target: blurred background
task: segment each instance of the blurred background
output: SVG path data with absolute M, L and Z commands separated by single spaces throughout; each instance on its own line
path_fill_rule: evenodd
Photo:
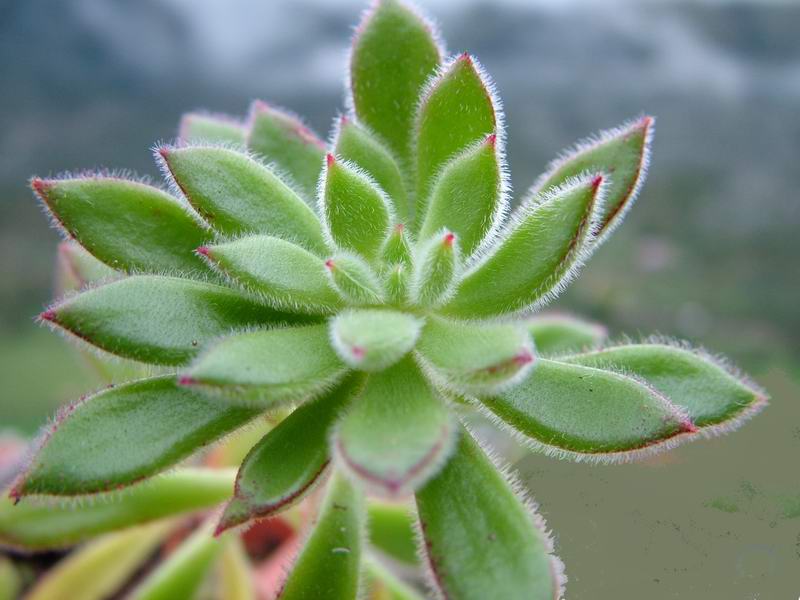
M 470 1 L 426 0 L 422 6 L 438 20 L 451 52 L 471 50 L 494 77 L 506 108 L 509 156 L 514 188 L 521 194 L 557 153 L 581 137 L 646 112 L 658 117 L 653 161 L 647 186 L 623 228 L 601 249 L 556 306 L 607 323 L 613 336 L 660 332 L 699 342 L 729 357 L 762 384 L 773 398 L 770 408 L 734 436 L 690 445 L 660 459 L 624 467 L 590 467 L 528 456 L 517 465 L 553 530 L 570 579 L 568 598 L 592 600 L 646 598 L 774 600 L 800 597 L 800 299 L 798 182 L 800 178 L 800 5 L 796 2 Z M 180 0 L 70 0 L 0 0 L 0 382 L 0 427 L 32 435 L 58 405 L 88 390 L 85 366 L 62 339 L 36 327 L 32 319 L 51 298 L 54 251 L 58 240 L 27 189 L 27 177 L 85 168 L 128 168 L 157 177 L 149 149 L 156 141 L 174 138 L 180 113 L 199 107 L 243 116 L 251 99 L 259 98 L 297 110 L 323 137 L 341 107 L 346 45 L 363 3 L 354 1 Z

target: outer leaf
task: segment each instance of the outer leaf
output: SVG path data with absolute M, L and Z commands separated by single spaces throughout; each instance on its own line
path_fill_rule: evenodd
M 383 554 L 405 565 L 416 566 L 418 562 L 416 547 L 416 537 L 414 527 L 415 520 L 412 516 L 410 507 L 403 503 L 392 503 L 373 500 L 368 506 L 370 544 Z
M 191 112 L 183 115 L 179 126 L 178 137 L 182 142 L 191 143 L 210 143 L 208 142 L 227 144 L 244 147 L 245 143 L 246 131 L 244 125 L 235 118 L 226 115 L 212 114 L 201 112 Z
M 262 439 L 247 455 L 237 475 L 234 498 L 228 504 L 217 528 L 218 532 L 256 518 L 264 518 L 286 509 L 304 497 L 321 478 L 330 460 L 328 434 L 332 425 L 342 410 L 363 385 L 363 378 L 351 376 L 323 397 L 301 406 Z
M 368 130 L 353 120 L 342 116 L 339 125 L 334 144 L 334 153 L 364 170 L 373 178 L 389 197 L 399 220 L 404 223 L 410 219 L 410 208 L 401 170 L 388 148 Z
M 424 83 L 439 65 L 443 52 L 438 42 L 438 35 L 430 24 L 398 0 L 384 0 L 375 3 L 374 8 L 366 13 L 355 34 L 350 60 L 350 85 L 352 105 L 360 120 L 382 137 L 401 160 L 410 162 L 413 121 L 419 96 Z
M 648 343 L 616 346 L 563 358 L 566 362 L 604 369 L 619 371 L 642 379 L 675 404 L 686 411 L 694 426 L 708 432 L 725 431 L 737 425 L 745 418 L 750 417 L 766 405 L 766 395 L 747 380 L 737 376 L 706 354 L 683 347 L 656 341 Z
M 421 594 L 401 580 L 389 570 L 372 557 L 368 556 L 365 559 L 365 570 L 370 593 L 364 598 L 367 600 L 424 600 Z
M 206 271 L 204 266 L 193 251 L 212 235 L 172 196 L 154 187 L 138 182 L 118 178 L 97 176 L 57 180 L 32 179 L 31 186 L 58 224 L 62 227 L 94 256 L 115 269 L 155 271 L 171 270 L 188 271 Z
M 496 147 L 496 134 L 491 134 L 483 141 L 469 148 L 446 164 L 433 186 L 429 203 L 419 210 L 424 219 L 419 234 L 421 239 L 428 239 L 444 227 L 458 235 L 461 250 L 467 258 L 476 250 L 480 242 L 498 226 L 507 209 L 504 189 L 505 185 L 499 154 Z
M 142 484 L 130 488 L 120 495 L 116 493 L 98 496 L 98 501 L 77 506 L 63 503 L 39 502 L 33 499 L 25 499 L 17 505 L 6 495 L 0 501 L 0 544 L 35 551 L 68 546 L 103 533 L 176 515 L 210 508 L 229 498 L 232 492 L 235 472 L 231 470 L 182 469 L 161 475 Z
M 224 234 L 263 233 L 293 241 L 322 256 L 328 252 L 320 222 L 310 207 L 272 171 L 244 153 L 226 148 L 209 146 L 189 146 L 180 148 L 170 147 L 159 147 L 157 156 L 168 174 L 175 182 L 191 205 L 218 231 Z
M 19 596 L 23 587 L 22 575 L 10 558 L 4 556 L 0 558 L 0 597 L 4 600 L 13 600 Z
M 610 175 L 611 179 L 599 224 L 598 240 L 602 241 L 620 222 L 633 203 L 643 184 L 650 158 L 650 152 L 655 118 L 646 116 L 615 129 L 604 131 L 594 137 L 582 141 L 551 164 L 547 172 L 540 177 L 531 192 L 532 196 L 564 183 L 570 178 L 585 172 L 603 172 Z
M 264 236 L 249 236 L 232 242 L 205 247 L 199 250 L 208 260 L 211 265 L 243 287 L 262 296 L 273 306 L 297 312 L 316 314 L 328 314 L 341 306 L 341 298 L 331 289 L 323 260 L 300 246 L 276 237 Z
M 76 291 L 91 283 L 104 280 L 108 280 L 120 276 L 117 272 L 95 258 L 76 242 L 70 240 L 61 242 L 58 247 L 57 288 L 60 293 Z
M 385 371 L 371 375 L 362 394 L 341 421 L 333 438 L 334 449 L 340 464 L 357 479 L 362 481 L 379 493 L 392 496 L 398 496 L 417 488 L 435 473 L 446 459 L 453 445 L 454 424 L 447 408 L 437 396 L 411 358 L 407 357 Z
M 525 321 L 529 331 L 533 336 L 537 350 L 542 356 L 551 356 L 564 353 L 568 351 L 576 351 L 586 348 L 594 348 L 600 345 L 608 336 L 608 330 L 602 325 L 567 315 L 555 314 L 535 316 Z
M 340 253 L 325 262 L 332 288 L 337 291 L 341 298 L 354 305 L 377 305 L 383 303 L 384 291 L 376 275 L 365 261 L 356 255 L 344 253 Z
M 385 263 L 389 265 L 401 265 L 410 266 L 412 262 L 412 256 L 411 245 L 403 223 L 398 223 L 394 227 L 385 242 L 382 251 L 382 258 Z
M 390 310 L 366 309 L 341 313 L 331 321 L 330 330 L 332 344 L 342 360 L 354 368 L 366 371 L 379 371 L 389 367 L 398 361 L 414 347 L 423 324 L 420 319 L 410 314 Z
M 523 383 L 497 396 L 483 399 L 484 405 L 505 424 L 548 453 L 580 460 L 588 455 L 599 460 L 625 460 L 676 442 L 685 434 L 696 431 L 687 414 L 650 386 L 631 377 L 610 371 L 540 359 L 535 374 Z
M 418 351 L 434 374 L 445 385 L 458 392 L 470 394 L 488 393 L 520 382 L 529 374 L 534 362 L 534 346 L 530 335 L 524 326 L 510 323 L 479 323 L 450 321 L 438 318 L 430 318 L 427 323 L 419 340 Z
M 332 243 L 342 249 L 354 251 L 371 261 L 378 256 L 382 246 L 389 233 L 393 217 L 389 199 L 373 180 L 354 166 L 335 159 L 332 154 L 327 154 L 327 165 L 322 179 L 319 211 L 323 218 Z
M 601 175 L 580 178 L 552 191 L 536 202 L 531 201 L 519 208 L 509 223 L 503 236 L 486 255 L 466 273 L 454 297 L 442 310 L 447 313 L 464 317 L 490 316 L 529 309 L 547 301 L 562 289 L 578 269 L 587 252 L 587 247 L 596 229 L 596 215 L 601 206 L 604 188 Z
M 130 596 L 131 600 L 174 600 L 180 598 L 193 598 L 208 575 L 214 561 L 222 551 L 223 545 L 211 535 L 211 521 L 199 528 L 136 587 Z
M 196 355 L 200 347 L 208 341 L 233 329 L 254 325 L 298 322 L 302 317 L 272 310 L 226 287 L 180 278 L 144 275 L 130 277 L 91 289 L 57 304 L 41 314 L 40 318 L 61 328 L 83 340 L 113 354 L 148 363 L 178 365 L 186 362 Z
M 171 523 L 159 523 L 107 535 L 93 541 L 69 555 L 45 575 L 26 596 L 26 600 L 72 600 L 76 598 L 83 600 L 103 600 L 113 596 L 141 566 L 163 540 L 171 528 Z
M 172 375 L 139 381 L 108 389 L 73 404 L 62 411 L 27 470 L 12 492 L 15 497 L 37 494 L 67 496 L 107 491 L 132 484 L 166 469 L 199 449 L 249 421 L 259 412 L 255 409 L 224 404 L 177 385 Z
M 458 243 L 454 234 L 446 230 L 442 230 L 437 236 L 421 246 L 415 256 L 414 267 L 410 283 L 409 294 L 412 303 L 425 308 L 431 308 L 438 307 L 452 297 L 461 271 L 461 257 Z
M 250 560 L 246 553 L 241 537 L 229 536 L 224 541 L 224 546 L 220 557 L 217 596 L 225 600 L 256 600 L 256 595 Z
M 312 325 L 301 327 L 268 330 L 232 335 L 222 339 L 201 355 L 184 374 L 180 382 L 185 385 L 223 393 L 235 399 L 256 401 L 263 406 L 270 406 L 280 402 L 304 399 L 315 396 L 342 376 L 346 368 L 331 347 L 328 338 L 327 325 Z
M 271 106 L 261 101 L 255 101 L 251 106 L 249 121 L 249 131 L 247 142 L 249 149 L 263 156 L 291 177 L 310 204 L 315 197 L 318 177 L 322 167 L 325 145 L 298 117 L 289 112 Z
M 457 57 L 443 67 L 441 73 L 431 81 L 423 94 L 416 118 L 417 185 L 417 203 L 416 222 L 418 227 L 423 221 L 428 200 L 435 178 L 446 163 L 473 143 L 503 129 L 490 85 L 474 58 L 465 53 Z
M 519 499 L 504 478 L 469 435 L 465 432 L 460 435 L 457 449 L 442 471 L 417 493 L 416 498 L 427 558 L 434 580 L 445 598 L 456 600 L 483 600 L 489 598 L 516 600 L 551 600 L 561 597 L 561 563 L 552 554 L 552 546 L 543 529 L 543 524 L 531 506 Z
M 334 473 L 315 527 L 301 552 L 278 597 L 281 600 L 355 600 L 358 594 L 359 582 L 359 567 L 361 558 L 365 524 L 363 495 L 339 473 Z

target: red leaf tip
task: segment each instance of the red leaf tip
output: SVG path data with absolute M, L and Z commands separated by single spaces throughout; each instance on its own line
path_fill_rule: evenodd
M 57 315 L 55 310 L 49 309 L 44 311 L 39 315 L 39 319 L 43 321 L 55 322 Z
M 168 159 L 169 151 L 170 149 L 166 146 L 159 146 L 157 150 L 158 154 L 166 161 Z
M 365 350 L 363 347 L 359 346 L 352 346 L 351 351 L 353 355 L 356 359 L 362 359 L 365 355 Z
M 51 183 L 40 178 L 36 177 L 31 180 L 31 186 L 34 191 L 41 196 L 44 196 L 52 185 Z
M 194 251 L 198 254 L 206 257 L 210 257 L 210 251 L 208 247 L 206 246 L 200 246 Z
M 403 233 L 405 228 L 405 227 L 404 223 L 398 223 L 395 225 L 394 232 L 399 235 Z
M 335 267 L 335 264 L 333 259 L 329 259 L 324 262 L 326 268 L 332 271 Z
M 178 381 L 178 384 L 182 386 L 189 386 L 197 384 L 198 382 L 195 378 L 188 376 L 181 376 Z
M 485 142 L 486 145 L 491 147 L 495 147 L 497 139 L 497 135 L 496 133 L 492 133 L 487 136 Z
M 680 428 L 681 432 L 686 433 L 698 433 L 699 429 L 691 420 L 687 419 L 680 422 Z
M 450 232 L 449 232 L 444 235 L 443 242 L 444 246 L 448 247 L 452 247 L 456 237 L 454 233 Z
M 328 167 L 330 167 L 334 164 L 335 160 L 335 156 L 331 153 L 327 153 L 326 158 L 326 163 Z
M 523 350 L 523 351 L 514 357 L 515 363 L 521 366 L 532 363 L 534 360 L 534 356 L 531 352 L 527 350 Z
M 471 56 L 468 52 L 464 52 L 458 57 L 458 61 L 463 62 L 471 66 L 473 61 Z
M 604 175 L 598 174 L 592 179 L 591 184 L 592 188 L 596 191 L 602 183 L 604 179 Z

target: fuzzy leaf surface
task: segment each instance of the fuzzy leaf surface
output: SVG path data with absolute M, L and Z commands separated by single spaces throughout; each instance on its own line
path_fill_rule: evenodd
M 482 399 L 484 405 L 502 421 L 527 438 L 555 454 L 576 458 L 582 454 L 597 455 L 601 459 L 626 459 L 636 451 L 654 447 L 691 431 L 693 427 L 686 413 L 653 388 L 631 377 L 615 372 L 585 366 L 540 359 L 533 375 L 524 382 L 496 396 Z
M 339 248 L 356 252 L 368 260 L 376 259 L 385 240 L 388 235 L 393 218 L 389 200 L 381 189 L 363 173 L 353 168 L 353 166 L 336 159 L 329 154 L 322 190 L 320 212 L 323 216 L 332 242 Z
M 102 492 L 129 485 L 163 471 L 208 444 L 243 425 L 255 417 L 258 411 L 251 407 L 232 406 L 178 385 L 173 375 L 169 375 L 135 382 L 106 389 L 65 409 L 48 435 L 44 444 L 36 454 L 22 479 L 15 487 L 14 494 L 20 496 L 35 494 L 67 496 Z
M 452 300 L 443 308 L 443 312 L 463 317 L 485 317 L 523 310 L 542 302 L 555 293 L 578 267 L 582 253 L 593 234 L 593 218 L 602 188 L 600 177 L 585 177 L 553 192 L 539 202 L 530 202 L 520 208 L 507 226 L 507 231 L 485 257 L 466 273 Z
M 283 172 L 288 175 L 311 206 L 316 195 L 317 179 L 322 168 L 325 145 L 297 116 L 259 101 L 255 101 L 251 108 L 247 145 L 249 149 L 273 163 Z
M 369 556 L 365 560 L 365 565 L 364 569 L 367 583 L 370 593 L 365 600 L 424 600 L 424 597 L 416 590 L 403 581 L 389 569 L 384 566 L 377 560 Z
M 211 143 L 228 144 L 240 147 L 245 146 L 246 131 L 244 126 L 231 117 L 195 112 L 191 112 L 183 115 L 180 122 L 178 138 L 185 143 Z
M 413 123 L 419 96 L 425 82 L 440 64 L 441 52 L 430 25 L 398 0 L 385 0 L 376 4 L 359 26 L 354 39 L 350 63 L 350 82 L 353 106 L 359 119 L 379 135 L 402 161 L 410 161 Z
M 434 80 L 422 98 L 416 119 L 417 181 L 417 209 L 416 218 L 417 228 L 424 221 L 428 198 L 436 177 L 447 162 L 472 144 L 496 132 L 498 126 L 495 108 L 490 90 L 483 80 L 473 59 L 467 54 L 462 54 L 450 63 L 446 69 Z
M 742 416 L 748 416 L 763 406 L 767 400 L 764 394 L 728 371 L 710 357 L 683 347 L 659 343 L 644 343 L 616 346 L 563 358 L 565 362 L 603 369 L 609 369 L 632 375 L 645 381 L 673 403 L 686 410 L 692 423 L 700 428 L 728 423 Z
M 390 496 L 402 495 L 418 487 L 438 470 L 452 448 L 454 424 L 447 408 L 428 383 L 411 357 L 407 357 L 395 365 L 381 372 L 370 375 L 365 388 L 342 419 L 333 437 L 334 448 L 340 463 L 357 479 L 362 481 L 376 492 Z
M 208 246 L 202 250 L 211 265 L 241 286 L 265 298 L 271 305 L 296 312 L 312 314 L 328 314 L 341 306 L 341 299 L 330 286 L 324 260 L 300 246 L 276 237 L 257 235 L 241 238 L 231 242 Z
M 565 315 L 542 315 L 527 319 L 525 323 L 535 342 L 537 350 L 542 356 L 551 356 L 563 354 L 569 351 L 577 351 L 587 348 L 594 348 L 600 345 L 608 336 L 608 330 L 600 324 Z
M 552 600 L 559 597 L 560 585 L 557 562 L 533 511 L 518 498 L 503 476 L 466 432 L 462 432 L 455 452 L 439 474 L 417 492 L 416 499 L 429 565 L 437 585 L 444 597 L 453 600 L 484 600 L 488 598 L 515 600 Z
M 141 183 L 118 178 L 94 177 L 54 180 L 33 179 L 32 187 L 61 226 L 93 255 L 114 269 L 123 270 L 205 272 L 206 268 L 194 253 L 194 249 L 210 238 L 211 234 L 173 197 L 160 189 Z
M 5 495 L 0 499 L 0 544 L 33 551 L 65 547 L 107 532 L 172 516 L 207 509 L 219 504 L 231 496 L 235 474 L 234 470 L 185 468 L 160 475 L 140 485 L 134 486 L 117 496 L 116 491 L 93 502 L 77 505 L 25 499 L 15 506 L 12 499 Z
M 71 600 L 77 598 L 84 600 L 103 600 L 114 595 L 143 564 L 168 534 L 171 524 L 167 523 L 159 523 L 107 535 L 92 541 L 69 555 L 46 574 L 25 596 L 26 600 Z
M 276 311 L 226 287 L 183 278 L 143 275 L 129 277 L 85 291 L 50 308 L 41 317 L 85 341 L 113 354 L 147 363 L 171 365 L 180 365 L 193 358 L 205 343 L 233 329 L 241 329 L 248 326 L 285 324 L 303 320 L 300 316 Z
M 94 257 L 78 243 L 70 240 L 61 242 L 58 247 L 57 286 L 59 293 L 77 291 L 91 283 L 115 278 L 119 276 L 118 272 L 104 264 Z
M 419 306 L 429 308 L 438 307 L 452 297 L 461 269 L 461 258 L 458 241 L 453 233 L 443 229 L 433 238 L 422 244 L 415 256 L 410 286 L 410 298 L 413 303 Z
M 174 600 L 180 598 L 194 598 L 209 573 L 214 560 L 218 557 L 223 547 L 221 541 L 213 536 L 210 524 L 206 523 L 199 528 L 149 574 L 143 580 L 133 591 L 130 596 L 130 600 Z
M 370 544 L 382 553 L 406 565 L 414 566 L 418 565 L 416 535 L 414 529 L 414 521 L 409 506 L 400 503 L 371 500 L 368 508 Z
M 189 202 L 218 232 L 227 235 L 258 233 L 273 235 L 301 244 L 309 250 L 323 255 L 328 252 L 320 223 L 313 211 L 299 196 L 268 168 L 245 154 L 226 148 L 202 146 L 191 146 L 182 148 L 161 148 L 159 152 L 169 172 Z
M 501 167 L 496 148 L 496 136 L 492 134 L 483 141 L 469 148 L 446 164 L 434 184 L 429 203 L 422 211 L 425 216 L 419 234 L 421 239 L 430 238 L 444 227 L 458 235 L 460 248 L 466 257 L 470 256 L 491 229 L 501 208 Z
M 550 168 L 535 185 L 535 192 L 542 192 L 554 186 L 561 185 L 570 178 L 585 172 L 595 172 L 607 174 L 611 179 L 599 222 L 598 238 L 602 238 L 620 222 L 634 200 L 643 182 L 649 160 L 650 146 L 654 121 L 652 117 L 644 117 L 629 125 L 613 130 L 602 132 L 595 139 L 579 144 L 575 150 L 565 153 L 564 158 L 554 161 Z
M 351 119 L 342 118 L 335 144 L 335 154 L 356 165 L 368 173 L 388 196 L 400 222 L 408 222 L 410 214 L 410 208 L 402 173 L 397 163 L 391 153 L 378 138 L 365 128 Z
M 397 362 L 414 347 L 423 324 L 420 319 L 410 314 L 390 310 L 372 309 L 360 309 L 341 313 L 332 320 L 330 328 L 332 344 L 342 360 L 354 368 L 366 371 L 379 371 L 389 367 Z
M 268 517 L 289 507 L 301 499 L 320 480 L 330 460 L 329 443 L 329 432 L 337 417 L 363 385 L 362 377 L 351 376 L 322 397 L 300 406 L 256 444 L 244 460 L 237 476 L 234 497 L 226 507 L 218 528 L 220 530 L 244 523 L 252 519 Z
M 443 378 L 446 385 L 456 391 L 473 394 L 486 393 L 520 381 L 529 373 L 535 359 L 533 343 L 530 335 L 523 325 L 508 323 L 485 323 L 452 321 L 439 318 L 429 318 L 416 348 L 438 377 Z
M 355 254 L 339 253 L 324 264 L 328 270 L 329 278 L 332 289 L 336 290 L 341 298 L 354 305 L 373 305 L 382 304 L 384 297 L 384 291 L 377 276 L 367 262 Z
M 234 399 L 254 401 L 263 406 L 269 406 L 285 401 L 306 399 L 319 393 L 341 377 L 347 369 L 331 347 L 326 324 L 258 331 L 231 335 L 210 346 L 185 372 L 181 381 L 186 385 L 220 393 Z
M 359 570 L 362 552 L 365 520 L 363 495 L 343 475 L 334 472 L 315 527 L 301 552 L 278 597 L 281 600 L 356 600 L 359 588 Z

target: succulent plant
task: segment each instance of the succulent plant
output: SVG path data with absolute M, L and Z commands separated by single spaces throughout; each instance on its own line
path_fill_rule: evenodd
M 169 189 L 106 172 L 31 181 L 55 227 L 76 242 L 71 260 L 94 266 L 101 280 L 55 303 L 40 315 L 43 322 L 104 353 L 155 366 L 146 377 L 102 390 L 63 409 L 42 436 L 38 449 L 10 492 L 11 496 L 92 497 L 132 486 L 126 498 L 160 493 L 157 514 L 138 511 L 89 516 L 85 522 L 99 532 L 223 501 L 218 485 L 205 496 L 184 471 L 153 477 L 268 412 L 281 420 L 244 457 L 215 533 L 278 514 L 320 488 L 316 521 L 280 591 L 279 598 L 347 599 L 361 593 L 367 523 L 365 495 L 409 499 L 432 592 L 448 599 L 549 599 L 563 595 L 563 570 L 535 507 L 467 424 L 473 414 L 482 414 L 535 450 L 576 461 L 623 462 L 731 429 L 765 405 L 765 393 L 726 364 L 699 349 L 661 339 L 600 345 L 599 331 L 576 319 L 533 316 L 560 293 L 631 208 L 647 173 L 654 120 L 645 116 L 581 142 L 560 156 L 513 207 L 504 153 L 505 135 L 501 107 L 492 83 L 474 56 L 461 54 L 448 58 L 432 24 L 398 0 L 381 0 L 366 12 L 355 33 L 349 60 L 348 107 L 326 144 L 289 112 L 256 101 L 246 121 L 197 112 L 183 118 L 177 143 L 154 148 Z M 185 476 L 179 493 L 168 487 Z

